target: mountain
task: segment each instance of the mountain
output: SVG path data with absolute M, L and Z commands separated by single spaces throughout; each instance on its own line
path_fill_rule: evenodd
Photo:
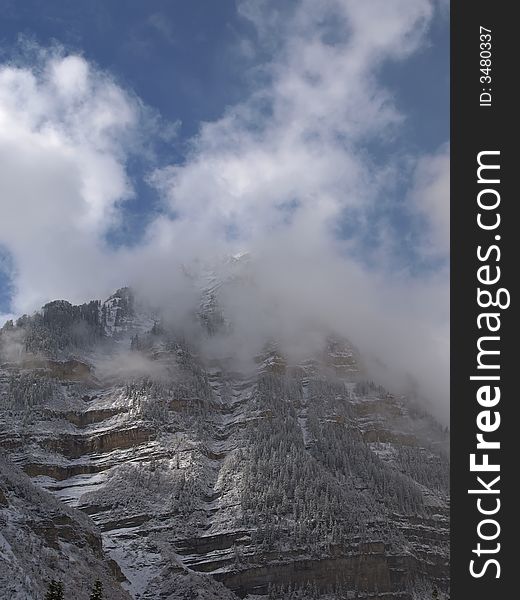
M 165 322 L 125 287 L 106 300 L 76 306 L 64 301 L 49 302 L 40 312 L 6 324 L 0 332 L 0 444 L 4 456 L 0 463 L 0 598 L 42 599 L 48 580 L 63 580 L 66 594 L 87 600 L 94 580 L 101 579 L 107 599 L 270 599 L 330 600 L 353 598 L 406 600 L 431 598 L 435 586 L 445 598 L 449 587 L 449 480 L 448 437 L 445 429 L 410 399 L 393 395 L 367 379 L 359 353 L 345 339 L 327 334 L 320 350 L 294 362 L 274 340 L 251 358 L 252 367 L 243 369 L 223 355 L 209 356 L 199 342 Z M 225 286 L 241 284 L 244 257 L 233 258 L 224 278 L 205 271 L 199 302 L 191 312 L 209 339 L 234 327 L 219 308 L 219 295 Z

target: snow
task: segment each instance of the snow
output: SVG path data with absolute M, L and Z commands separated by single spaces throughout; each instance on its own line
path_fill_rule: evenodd
M 94 490 L 99 486 L 105 484 L 107 477 L 107 472 L 100 472 L 102 473 L 84 474 L 75 476 L 60 482 L 55 482 L 50 478 L 36 477 L 34 481 L 51 492 L 62 501 L 72 506 L 77 507 L 83 494 Z
M 176 349 L 158 340 L 145 358 L 164 368 L 157 388 L 142 386 L 142 378 L 126 376 L 97 377 L 102 367 L 110 364 L 114 354 L 128 351 L 134 333 L 146 333 L 154 324 L 152 312 L 140 309 L 116 323 L 116 297 L 106 301 L 108 346 L 82 355 L 95 369 L 92 381 L 57 386 L 53 397 L 34 410 L 0 412 L 0 437 L 13 461 L 34 467 L 33 484 L 52 493 L 64 510 L 81 508 L 91 516 L 72 511 L 87 521 L 92 533 L 102 531 L 104 551 L 118 563 L 127 580 L 124 586 L 135 600 L 158 600 L 176 577 L 182 577 L 179 595 L 190 580 L 202 589 L 218 589 L 218 600 L 231 597 L 207 575 L 194 573 L 203 570 L 224 578 L 231 572 L 263 563 L 266 569 L 273 563 L 326 555 L 324 539 L 332 536 L 329 525 L 356 513 L 358 500 L 364 504 L 367 529 L 397 531 L 399 553 L 423 552 L 436 557 L 448 554 L 444 543 L 429 540 L 430 531 L 442 532 L 447 523 L 448 501 L 446 490 L 412 479 L 400 454 L 402 441 L 418 439 L 425 431 L 432 439 L 411 444 L 421 458 L 436 458 L 436 444 L 444 441 L 425 425 L 419 431 L 401 399 L 372 392 L 361 393 L 352 377 L 357 367 L 342 375 L 335 374 L 354 358 L 353 351 L 338 346 L 292 367 L 296 375 L 278 379 L 272 372 L 286 360 L 274 347 L 266 351 L 256 373 L 242 374 L 232 371 L 226 361 L 213 361 L 210 366 L 183 346 Z M 374 491 L 373 473 L 384 474 L 385 485 L 399 475 L 404 495 L 413 488 L 436 515 L 429 520 L 406 514 L 392 515 Z M 223 277 L 210 269 L 196 275 L 202 288 L 200 311 L 217 311 L 220 286 L 241 276 L 243 254 L 227 264 Z M 12 564 L 25 565 L 13 541 L 14 524 L 0 536 L 0 569 Z M 60 545 L 82 569 L 89 559 L 74 544 Z M 6 396 L 11 372 L 18 367 L 0 368 L 0 391 Z M 268 531 L 267 524 L 274 529 L 269 549 L 255 539 Z M 262 400 L 259 383 L 263 377 L 275 392 Z M 384 442 L 364 442 L 363 434 L 382 431 Z M 358 464 L 351 465 L 343 449 L 351 442 Z M 308 513 L 300 520 L 292 511 L 299 501 L 300 510 L 312 510 L 312 525 Z M 294 540 L 299 526 L 304 531 L 298 545 Z M 334 506 L 342 498 L 347 498 L 336 515 Z M 372 468 L 369 479 L 360 461 Z M 37 466 L 45 467 L 45 475 L 37 475 Z M 145 409 L 158 404 L 162 412 Z M 30 593 L 12 599 L 28 600 Z M 308 496 L 316 483 L 316 496 Z M 266 435 L 254 438 L 260 428 Z M 319 540 L 310 544 L 311 534 Z M 353 465 L 360 471 L 352 475 Z

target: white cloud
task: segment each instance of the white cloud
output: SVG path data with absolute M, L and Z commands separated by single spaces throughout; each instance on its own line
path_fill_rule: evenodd
M 263 67 L 263 78 L 271 83 L 260 86 L 246 102 L 232 108 L 218 121 L 204 124 L 193 143 L 192 154 L 186 165 L 169 168 L 155 174 L 156 183 L 166 189 L 173 210 L 194 227 L 225 230 L 231 222 L 236 222 L 242 234 L 261 235 L 287 219 L 287 207 L 297 200 L 302 222 L 307 217 L 318 228 L 338 217 L 345 208 L 373 201 L 386 182 L 372 168 L 363 145 L 372 138 L 392 135 L 402 118 L 389 92 L 379 85 L 376 76 L 382 60 L 401 58 L 416 48 L 432 10 L 428 1 L 400 0 L 396 3 L 324 0 L 319 2 L 302 1 L 291 19 L 250 2 L 241 4 L 242 13 L 251 18 L 264 37 L 285 34 L 284 43 L 278 47 L 273 61 Z M 344 35 L 336 44 L 328 43 L 327 34 L 332 26 Z
M 93 273 L 104 270 L 105 252 L 100 238 L 117 216 L 117 204 L 133 193 L 125 169 L 125 145 L 130 139 L 128 132 L 137 126 L 139 117 L 137 104 L 106 76 L 98 72 L 80 56 L 64 56 L 50 51 L 33 67 L 5 65 L 0 68 L 0 196 L 2 200 L 0 240 L 13 256 L 17 274 L 14 304 L 17 311 L 31 310 L 54 295 L 64 295 L 79 298 L 94 290 Z

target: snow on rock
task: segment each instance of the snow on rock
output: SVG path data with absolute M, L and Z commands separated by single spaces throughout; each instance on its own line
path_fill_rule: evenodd
M 449 498 L 446 432 L 404 398 L 396 397 L 363 378 L 362 360 L 346 340 L 327 339 L 322 353 L 293 366 L 273 342 L 257 360 L 257 372 L 240 374 L 223 361 L 206 361 L 186 342 L 165 331 L 149 309 L 138 306 L 129 288 L 122 288 L 104 303 L 91 303 L 82 307 L 52 303 L 42 319 L 21 323 L 20 330 L 40 353 L 48 348 L 58 366 L 42 360 L 0 362 L 0 446 L 10 460 L 0 462 L 0 519 L 0 582 L 15 600 L 40 598 L 50 577 L 61 579 L 85 598 L 89 570 L 103 581 L 113 600 L 209 599 L 286 598 L 289 583 L 302 600 L 360 597 L 412 600 L 434 585 L 447 588 L 449 552 L 448 535 Z M 196 311 L 210 334 L 227 325 L 219 317 L 218 295 L 221 286 L 244 277 L 248 256 L 230 259 L 218 276 L 213 267 L 195 275 L 201 287 L 201 302 Z M 72 359 L 86 366 L 82 377 L 66 362 Z M 88 335 L 73 337 L 78 322 L 85 324 Z

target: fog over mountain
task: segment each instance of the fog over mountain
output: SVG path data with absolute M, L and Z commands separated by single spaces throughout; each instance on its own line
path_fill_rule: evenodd
M 353 2 L 340 0 L 302 1 L 277 10 L 252 2 L 239 2 L 239 12 L 255 28 L 257 49 L 266 59 L 252 72 L 249 94 L 214 121 L 202 123 L 182 162 L 166 166 L 157 159 L 155 142 L 177 145 L 176 130 L 111 75 L 77 53 L 23 43 L 18 58 L 0 66 L 0 193 L 2 200 L 0 239 L 13 289 L 10 312 L 17 316 L 37 310 L 46 302 L 59 298 L 77 302 L 106 297 L 120 286 L 129 285 L 178 328 L 188 327 L 187 315 L 197 301 L 191 278 L 245 250 L 251 258 L 240 282 L 221 289 L 219 300 L 224 317 L 233 322 L 232 330 L 207 340 L 208 352 L 245 356 L 274 338 L 291 354 L 316 345 L 331 331 L 347 337 L 358 348 L 374 378 L 393 389 L 417 393 L 446 424 L 448 417 L 448 146 L 443 144 L 432 156 L 406 149 L 397 154 L 387 151 L 407 117 L 380 75 L 383 66 L 405 61 L 424 46 L 437 3 L 424 0 Z M 140 236 L 115 245 L 110 236 L 126 229 L 125 203 L 136 195 L 130 164 L 136 159 L 148 161 L 148 185 L 156 191 L 158 202 Z M 394 224 L 389 197 L 400 196 L 396 205 L 404 224 Z

